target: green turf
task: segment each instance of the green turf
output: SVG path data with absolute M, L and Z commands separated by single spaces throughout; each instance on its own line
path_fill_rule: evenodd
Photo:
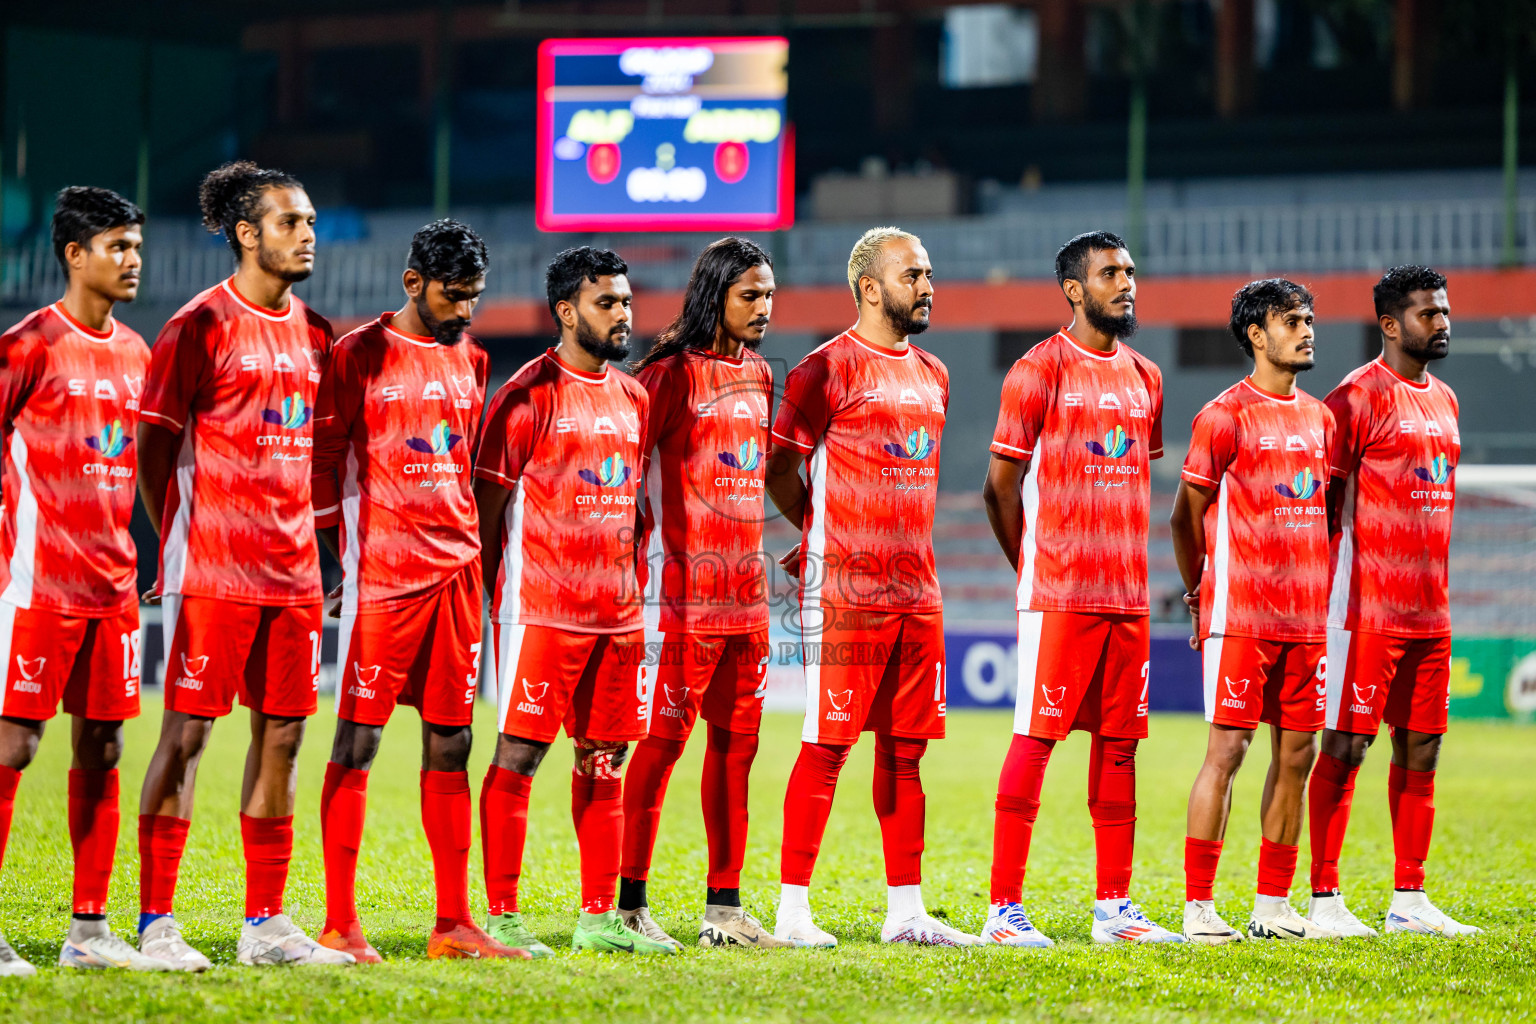
M 1436 839 L 1429 868 L 1431 894 L 1447 912 L 1488 929 L 1482 938 L 1454 941 L 1412 937 L 1296 945 L 1246 943 L 1234 948 L 1100 948 L 1088 941 L 1094 858 L 1085 802 L 1086 739 L 1078 735 L 1060 749 L 1048 774 L 1025 899 L 1036 923 L 1060 943 L 1053 951 L 882 948 L 877 941 L 884 906 L 879 837 L 869 798 L 870 743 L 861 744 L 844 774 L 812 894 L 818 922 L 843 940 L 837 951 L 687 951 L 683 956 L 640 960 L 566 953 L 577 909 L 578 877 L 564 754 L 551 755 L 534 793 L 522 906 L 534 927 L 561 954 L 539 963 L 432 963 L 424 958 L 433 907 L 427 847 L 420 831 L 416 777 L 418 725 L 402 710 L 373 775 L 358 891 L 367 934 L 391 963 L 367 969 L 247 969 L 232 965 L 241 909 L 242 868 L 235 815 L 246 729 L 240 715 L 218 727 L 199 782 L 199 804 L 177 898 L 186 936 L 218 965 L 205 976 L 85 976 L 52 968 L 69 910 L 70 855 L 65 820 L 68 723 L 59 720 L 23 781 L 0 889 L 0 928 L 43 970 L 38 978 L 0 983 L 0 1020 L 278 1020 L 497 1019 L 836 1020 L 879 1016 L 898 1021 L 964 1018 L 1163 1020 L 1201 1015 L 1239 1020 L 1529 1019 L 1536 1010 L 1536 936 L 1529 899 L 1536 886 L 1532 806 L 1533 731 L 1457 722 L 1446 744 L 1439 777 Z M 974 931 L 985 917 L 994 779 L 1008 741 L 1009 717 L 999 713 L 957 713 L 923 765 L 929 800 L 925 892 L 929 908 Z M 1140 755 L 1140 817 L 1135 895 L 1156 921 L 1179 927 L 1184 804 L 1203 746 L 1205 725 L 1193 716 L 1157 716 Z M 703 906 L 704 841 L 696 793 L 702 741 L 697 739 L 675 774 L 649 892 L 658 919 L 682 939 L 693 935 Z M 782 792 L 798 745 L 799 716 L 769 715 L 757 764 L 744 898 L 752 912 L 772 922 Z M 1361 775 L 1342 876 L 1353 907 L 1365 921 L 1380 921 L 1390 894 L 1391 844 L 1385 801 L 1386 750 L 1378 749 Z M 289 907 L 297 922 L 313 931 L 324 914 L 317 806 L 332 719 L 315 718 L 303 759 Z M 1257 853 L 1256 807 L 1268 745 L 1260 741 L 1237 787 L 1234 821 L 1218 884 L 1219 904 L 1233 921 L 1246 920 Z M 123 775 L 125 818 L 113 891 L 113 926 L 130 930 L 136 908 L 135 801 L 159 711 L 149 701 L 145 718 L 130 726 Z M 476 787 L 489 755 L 490 713 L 483 707 L 472 774 Z M 471 861 L 472 893 L 480 893 L 478 853 Z

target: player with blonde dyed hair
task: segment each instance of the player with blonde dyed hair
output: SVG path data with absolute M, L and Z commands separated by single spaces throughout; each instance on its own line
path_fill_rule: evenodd
M 866 231 L 855 244 L 850 254 L 847 273 L 848 282 L 858 306 L 860 296 L 860 280 L 866 276 L 878 282 L 884 264 L 898 259 L 898 254 L 887 247 L 888 243 L 899 240 L 920 247 L 921 241 L 919 237 L 902 229 L 890 226 L 872 228 Z

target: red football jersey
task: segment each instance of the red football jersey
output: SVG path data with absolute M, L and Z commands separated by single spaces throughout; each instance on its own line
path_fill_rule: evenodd
M 1029 462 L 1021 484 L 1025 521 L 1018 562 L 1017 610 L 1143 615 L 1149 611 L 1147 584 L 1147 546 L 1150 497 L 1149 461 L 1162 456 L 1162 379 L 1155 363 L 1121 343 L 1109 354 L 1083 347 L 1065 329 L 1035 346 L 1015 363 L 1005 379 L 991 452 Z
M 1218 491 L 1204 513 L 1206 552 L 1200 590 L 1200 636 L 1235 635 L 1292 642 L 1320 642 L 1326 638 L 1329 575 L 1326 490 L 1335 419 L 1324 403 L 1299 390 L 1290 396 L 1273 395 L 1246 378 L 1207 404 L 1194 420 L 1190 449 L 1181 473 L 1185 480 Z
M 828 607 L 919 613 L 942 609 L 932 545 L 941 443 L 949 395 L 949 372 L 938 358 L 911 344 L 900 355 L 865 341 L 849 330 L 811 352 L 789 374 L 772 433 L 773 441 L 807 454 L 809 501 L 803 523 L 801 593 L 802 608 Z
M 153 348 L 142 416 L 183 436 L 163 514 L 159 587 L 162 592 L 273 606 L 312 604 L 322 598 L 311 495 L 312 414 L 323 367 L 333 340 L 330 324 L 293 295 L 285 312 L 277 313 L 249 303 L 228 279 L 188 302 L 162 329 Z
M 765 502 L 764 480 L 773 382 L 772 369 L 760 355 L 745 349 L 739 358 L 726 358 L 708 350 L 688 349 L 646 366 L 637 376 L 650 398 L 643 443 L 649 592 L 659 595 L 658 627 L 662 632 L 747 633 L 767 627 L 766 572 L 762 543 Z
M 479 555 L 479 541 L 471 472 L 490 360 L 478 342 L 466 334 L 457 345 L 441 345 L 434 339 L 404 333 L 392 325 L 390 312 L 338 340 L 322 377 L 314 422 L 313 500 L 317 526 L 340 525 L 344 609 L 390 609 L 409 602 L 450 579 Z
M 3 431 L 3 516 L 0 520 L 0 600 L 14 606 L 82 617 L 108 617 L 136 605 L 136 549 L 129 532 L 136 485 L 136 438 L 140 397 L 151 355 L 141 336 L 115 319 L 107 331 L 97 332 L 72 319 L 59 302 L 34 312 L 0 337 L 0 427 Z
M 1455 499 L 1454 474 L 1461 452 L 1456 395 L 1441 381 L 1429 375 L 1423 385 L 1405 380 L 1379 359 L 1353 371 L 1325 399 L 1338 424 L 1331 458 L 1332 476 L 1348 479 L 1338 516 L 1340 531 L 1333 539 L 1333 575 L 1328 626 L 1408 637 L 1441 637 L 1451 632 L 1447 562 Z
M 498 623 L 549 626 L 577 632 L 618 633 L 642 628 L 643 616 L 636 569 L 638 497 L 643 426 L 649 401 L 643 386 L 611 365 L 596 375 L 563 364 L 552 349 L 520 369 L 492 398 L 475 461 L 475 475 L 512 490 L 503 522 L 503 547 L 492 613 Z

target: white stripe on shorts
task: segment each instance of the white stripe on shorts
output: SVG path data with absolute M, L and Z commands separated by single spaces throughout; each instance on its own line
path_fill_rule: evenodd
M 1044 611 L 1018 611 L 1016 704 L 1013 733 L 1028 736 L 1032 719 L 1037 685 L 1038 665 L 1043 627 Z

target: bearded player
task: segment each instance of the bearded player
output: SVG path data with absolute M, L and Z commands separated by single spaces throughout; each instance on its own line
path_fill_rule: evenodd
M 1270 725 L 1271 757 L 1260 809 L 1261 837 L 1257 893 L 1247 933 L 1254 938 L 1295 939 L 1332 938 L 1338 934 L 1299 916 L 1287 899 L 1295 871 L 1306 781 L 1315 755 L 1315 734 L 1323 725 L 1328 572 L 1327 511 L 1323 490 L 1334 425 L 1326 405 L 1296 388 L 1296 375 L 1314 366 L 1313 296 L 1300 285 L 1279 278 L 1248 283 L 1233 296 L 1230 328 L 1239 346 L 1254 362 L 1253 373 L 1209 402 L 1196 417 L 1171 519 L 1174 548 L 1196 631 L 1190 643 L 1202 651 L 1206 719 L 1211 722 L 1205 759 L 1192 789 L 1187 815 L 1185 939 L 1216 945 L 1243 938 L 1215 911 L 1213 888 L 1230 809 L 1232 783 L 1260 721 Z
M 141 887 L 140 948 L 182 970 L 206 970 L 209 960 L 185 942 L 171 911 L 190 820 L 197 769 L 217 719 L 229 713 L 236 698 L 249 708 L 251 732 L 240 801 L 240 829 L 246 864 L 245 918 L 236 952 L 240 964 L 347 964 L 352 956 L 316 944 L 282 912 L 292 846 L 297 757 L 306 718 L 315 712 L 320 652 L 322 594 L 311 504 L 312 411 L 332 336 L 330 325 L 291 293 L 313 271 L 315 211 L 297 178 L 243 161 L 222 166 L 206 176 L 199 191 L 204 225 L 224 237 L 238 261 L 234 275 L 191 300 L 163 328 L 154 346 L 138 435 L 140 492 L 150 521 L 161 536 L 159 581 L 147 600 L 162 603 L 166 659 L 164 712 L 159 740 L 141 790 L 139 827 Z
M 990 910 L 982 938 L 1003 945 L 1041 947 L 1053 944 L 1031 924 L 1021 905 L 1022 886 L 1045 770 L 1054 745 L 1077 729 L 1092 734 L 1087 800 L 1095 833 L 1098 881 L 1091 936 L 1099 943 L 1181 941 L 1183 937 L 1153 924 L 1129 898 L 1135 838 L 1135 756 L 1139 739 L 1146 737 L 1149 640 L 1147 574 L 1149 461 L 1162 456 L 1162 381 L 1157 366 L 1124 343 L 1137 329 L 1135 265 L 1122 239 L 1105 231 L 1071 238 L 1056 255 L 1056 278 L 1073 310 L 1073 323 L 1017 360 L 1005 379 L 983 495 L 994 534 L 1018 574 L 1018 681 L 1014 735 L 1003 765 L 996 802 Z
M 71 717 L 73 757 L 68 780 L 68 826 L 74 851 L 72 921 L 57 963 L 65 968 L 168 970 L 170 965 L 136 950 L 108 929 L 105 912 L 120 822 L 118 774 L 123 720 L 139 715 L 139 644 L 135 545 L 130 535 L 135 469 L 132 447 L 149 350 L 140 336 L 112 316 L 115 303 L 133 301 L 138 291 L 144 216 L 137 206 L 107 188 L 71 187 L 58 193 L 52 224 L 53 246 L 68 281 L 62 299 L 33 313 L 0 336 L 0 429 L 3 433 L 3 517 L 0 521 L 0 784 L 0 857 L 8 837 L 17 786 L 60 702 Z M 0 976 L 32 975 L 36 971 L 0 937 Z
M 465 333 L 484 286 L 489 256 L 484 242 L 465 224 L 442 219 L 415 232 L 402 280 L 407 302 L 339 340 L 322 376 L 316 415 L 313 496 L 318 533 L 343 566 L 339 611 L 338 721 L 321 799 L 321 825 L 326 864 L 327 917 L 319 942 L 368 964 L 381 961 L 361 929 L 355 901 L 355 876 L 365 817 L 367 781 L 387 722 L 397 703 L 415 706 L 422 719 L 421 817 L 433 859 L 438 915 L 426 948 L 429 959 L 527 956 L 488 937 L 471 919 L 467 880 L 472 805 L 467 770 L 481 650 L 481 568 L 470 462 L 483 406 L 489 358 L 478 342 Z
M 762 550 L 763 479 L 773 381 L 771 368 L 757 352 L 770 321 L 775 284 L 769 255 L 747 239 L 724 238 L 708 246 L 695 261 L 681 312 L 639 363 L 637 378 L 651 398 L 644 436 L 647 570 L 658 598 L 656 625 L 662 637 L 655 684 L 651 688 L 649 735 L 637 745 L 623 790 L 625 833 L 618 908 L 625 923 L 659 941 L 674 942 L 649 915 L 646 886 L 667 781 L 700 714 L 708 724 L 701 797 L 709 849 L 705 913 L 698 934 L 699 946 L 785 946 L 742 908 L 739 889 L 747 832 L 748 775 L 757 749 L 769 649 L 766 572 Z
M 630 743 L 646 735 L 643 614 L 636 567 L 638 471 L 648 398 L 643 387 L 611 364 L 628 356 L 632 298 L 625 261 L 611 251 L 582 247 L 558 253 L 546 271 L 547 301 L 560 330 L 558 344 L 519 370 L 493 398 L 476 458 L 475 493 L 493 615 L 499 704 L 497 746 L 482 789 L 480 809 L 491 935 L 504 944 L 541 956 L 551 954 L 520 918 L 518 895 L 532 778 L 562 726 L 574 747 L 571 806 L 581 859 L 581 912 L 572 937 L 572 948 L 605 952 L 674 953 L 678 947 L 627 928 L 613 909 L 623 831 L 620 772 Z
M 1454 473 L 1460 458 L 1457 397 L 1427 369 L 1449 351 L 1450 311 L 1444 275 L 1424 266 L 1391 268 L 1374 287 L 1374 301 L 1383 343 L 1381 356 L 1348 375 L 1325 399 L 1339 423 L 1332 454 L 1333 574 L 1328 630 L 1327 723 L 1310 789 L 1313 900 L 1309 917 L 1347 936 L 1375 935 L 1348 910 L 1339 887 L 1338 863 L 1350 814 L 1356 774 L 1384 719 L 1389 726 L 1392 749 L 1388 788 L 1395 855 L 1394 893 L 1383 925 L 1386 931 L 1451 936 L 1477 934 L 1481 929 L 1457 922 L 1429 902 L 1423 887 L 1433 822 L 1435 770 L 1448 715 L 1451 638 L 1447 562 L 1455 499 Z
M 802 744 L 785 796 L 780 901 L 774 935 L 798 946 L 836 946 L 837 939 L 815 925 L 810 911 L 809 886 L 841 769 L 861 731 L 876 732 L 873 796 L 884 848 L 889 908 L 880 934 L 883 942 L 957 946 L 979 942 L 927 914 L 920 889 L 926 803 L 918 769 L 930 739 L 943 738 L 946 708 L 942 607 L 931 542 L 938 478 L 939 452 L 949 396 L 949 373 L 939 360 L 910 342 L 929 326 L 934 291 L 931 263 L 917 236 L 895 228 L 873 228 L 862 236 L 849 255 L 848 278 L 859 316 L 853 327 L 815 350 L 790 371 L 774 426 L 765 486 L 790 524 L 802 529 L 802 543 L 782 561 L 800 580 L 800 612 L 807 704 Z

